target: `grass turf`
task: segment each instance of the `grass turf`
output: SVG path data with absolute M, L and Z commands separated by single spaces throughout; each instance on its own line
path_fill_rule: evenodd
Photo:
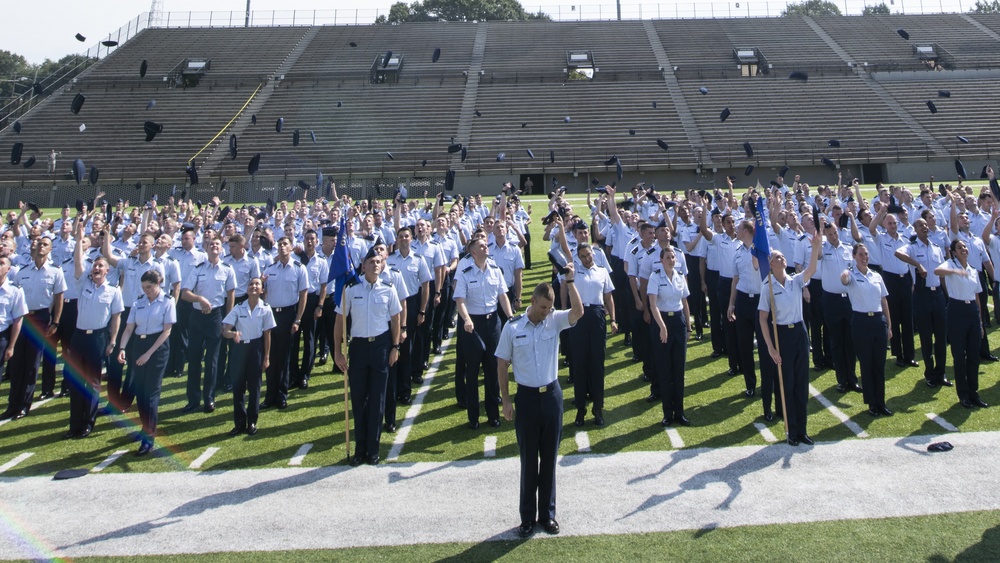
M 200 467 L 203 471 L 285 466 L 302 444 L 314 444 L 302 465 L 321 466 L 345 462 L 342 376 L 332 373 L 332 362 L 314 369 L 310 389 L 292 391 L 287 411 L 262 411 L 257 436 L 230 438 L 225 434 L 232 426 L 232 397 L 220 393 L 215 414 L 183 414 L 185 378 L 165 378 L 160 409 L 159 455 L 140 458 L 124 455 L 104 472 L 156 472 L 186 469 L 208 446 L 221 449 Z M 838 394 L 833 371 L 809 372 L 813 386 L 871 436 L 882 437 L 938 434 L 944 430 L 926 417 L 931 412 L 966 431 L 1000 429 L 1000 413 L 995 409 L 969 411 L 957 405 L 954 388 L 929 389 L 923 382 L 922 368 L 899 369 L 888 359 L 886 401 L 897 415 L 871 419 L 859 393 Z M 128 435 L 138 427 L 134 410 L 124 416 L 101 417 L 93 435 L 85 440 L 62 440 L 68 421 L 68 399 L 54 399 L 35 409 L 29 417 L 0 426 L 0 464 L 25 451 L 34 455 L 5 473 L 5 477 L 52 474 L 63 468 L 95 466 L 115 451 L 135 449 Z M 677 429 L 686 447 L 722 447 L 766 443 L 753 423 L 763 423 L 761 398 L 745 399 L 743 376 L 726 376 L 726 360 L 710 358 L 711 346 L 708 329 L 704 340 L 688 342 L 685 409 L 694 426 Z M 466 413 L 455 405 L 453 380 L 454 342 L 446 351 L 398 460 L 402 462 L 440 462 L 483 458 L 485 435 L 497 435 L 496 457 L 517 456 L 513 424 L 505 423 L 498 431 L 484 426 L 475 431 L 466 428 Z M 609 338 L 607 349 L 605 427 L 595 427 L 590 416 L 582 431 L 587 431 L 592 454 L 670 449 L 672 442 L 658 423 L 662 416 L 659 403 L 646 403 L 649 385 L 641 381 L 641 367 L 624 346 L 621 334 Z M 813 398 L 809 402 L 809 431 L 817 441 L 855 440 L 855 434 Z M 536 283 L 550 279 L 549 267 L 541 260 L 548 243 L 543 241 L 541 224 L 532 224 L 534 269 L 524 271 L 525 296 Z M 578 454 L 572 385 L 566 384 L 566 368 L 559 371 L 567 403 L 561 455 Z M 1000 403 L 1000 392 L 992 363 L 981 366 L 981 394 L 987 403 Z M 385 460 L 395 435 L 383 434 L 381 455 Z M 779 440 L 784 436 L 781 419 L 767 425 Z M 400 405 L 396 419 L 402 420 L 408 408 Z M 529 198 L 540 207 L 542 198 Z
M 624 561 L 647 560 L 696 561 L 796 561 L 807 560 L 852 562 L 857 561 L 996 561 L 1000 546 L 999 511 L 983 511 L 941 515 L 705 529 L 674 532 L 519 540 L 356 548 L 333 550 L 310 550 L 271 552 L 240 552 L 134 557 L 83 557 L 75 560 L 97 563 L 127 561 L 199 562 L 276 561 L 493 561 L 538 560 L 555 561 Z

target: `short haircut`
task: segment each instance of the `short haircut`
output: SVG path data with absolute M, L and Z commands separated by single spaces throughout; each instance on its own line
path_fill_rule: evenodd
M 163 282 L 163 277 L 156 269 L 152 269 L 147 271 L 141 276 L 140 281 L 143 283 L 153 283 L 158 285 Z
M 544 281 L 536 286 L 532 294 L 532 299 L 544 299 L 554 302 L 555 298 L 554 290 L 551 284 Z
M 228 243 L 236 243 L 242 245 L 246 243 L 246 238 L 241 234 L 234 234 L 229 238 Z

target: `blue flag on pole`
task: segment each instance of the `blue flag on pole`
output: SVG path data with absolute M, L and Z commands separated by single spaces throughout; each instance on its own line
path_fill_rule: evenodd
M 346 216 L 341 218 L 337 238 L 336 246 L 333 253 L 329 274 L 328 283 L 335 283 L 334 298 L 334 302 L 339 305 L 343 289 L 346 283 L 354 273 L 354 268 L 351 259 L 350 253 L 347 247 L 347 221 Z
M 759 197 L 756 202 L 755 225 L 754 237 L 751 250 L 753 255 L 758 259 L 759 270 L 762 280 L 766 279 L 770 272 L 769 262 L 770 256 L 770 251 L 769 242 L 766 229 L 766 220 L 764 204 L 765 198 Z

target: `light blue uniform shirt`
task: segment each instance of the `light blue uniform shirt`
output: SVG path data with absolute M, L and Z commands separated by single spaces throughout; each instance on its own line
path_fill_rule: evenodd
M 870 268 L 866 275 L 855 269 L 850 271 L 848 283 L 846 289 L 854 312 L 865 313 L 878 313 L 882 311 L 881 298 L 889 296 L 882 276 Z
M 556 380 L 558 365 L 559 333 L 571 326 L 569 322 L 570 310 L 552 311 L 536 325 L 531 323 L 527 314 L 516 315 L 503 327 L 495 354 L 499 358 L 511 364 L 515 381 L 519 384 L 531 387 L 540 387 L 553 384 Z
M 266 278 L 264 286 L 268 304 L 274 307 L 282 308 L 296 305 L 299 300 L 299 293 L 308 289 L 308 275 L 304 267 L 296 260 L 290 259 L 287 265 L 278 260 L 266 268 L 263 273 Z
M 16 284 L 23 290 L 26 304 L 29 311 L 33 311 L 50 308 L 56 295 L 61 296 L 67 288 L 62 269 L 55 266 L 50 261 L 46 261 L 41 268 L 37 267 L 34 260 L 17 273 Z
M 8 279 L 5 279 L 2 285 L 0 285 L 0 331 L 4 331 L 11 327 L 14 321 L 28 313 L 28 309 L 26 305 L 24 295 L 22 289 L 13 285 Z
M 426 282 L 430 282 L 433 278 L 429 268 L 424 258 L 414 253 L 411 249 L 405 258 L 398 250 L 387 258 L 387 262 L 388 266 L 400 272 L 405 283 L 406 289 L 406 293 L 403 298 L 407 298 L 420 292 L 422 284 Z
M 245 296 L 250 279 L 260 276 L 260 268 L 258 262 L 249 255 L 249 253 L 244 252 L 243 258 L 238 260 L 231 255 L 227 256 L 223 261 L 233 269 L 236 277 L 236 286 L 234 294 L 237 298 Z
M 368 338 L 378 336 L 388 331 L 390 327 L 391 317 L 400 313 L 402 309 L 399 298 L 394 288 L 377 278 L 373 284 L 363 278 L 345 287 L 342 306 L 338 306 L 336 313 L 351 317 L 351 338 Z
M 135 323 L 135 334 L 140 336 L 162 332 L 165 325 L 176 323 L 176 309 L 174 299 L 161 291 L 155 300 L 151 301 L 145 295 L 135 300 L 130 310 L 127 323 Z
M 949 298 L 961 301 L 971 302 L 975 302 L 977 294 L 983 292 L 978 273 L 972 265 L 970 259 L 969 264 L 965 269 L 967 275 L 950 275 L 945 278 Z M 951 259 L 938 266 L 952 269 L 963 270 L 963 268 L 957 260 Z
M 738 282 L 736 287 L 738 291 L 745 293 L 754 298 L 762 292 L 761 276 L 759 269 L 755 269 L 753 265 L 753 256 L 750 248 L 739 242 L 734 257 L 734 266 L 735 272 L 739 277 Z
M 455 299 L 464 298 L 466 307 L 470 315 L 483 315 L 492 313 L 497 310 L 499 296 L 506 293 L 508 288 L 500 268 L 488 261 L 482 270 L 474 264 L 463 269 L 456 275 Z
M 228 291 L 235 290 L 236 282 L 236 277 L 232 267 L 220 261 L 214 265 L 207 261 L 194 268 L 190 277 L 184 280 L 182 287 L 208 300 L 213 310 L 226 304 Z M 193 306 L 195 310 L 201 311 L 201 304 L 194 301 Z
M 854 264 L 852 248 L 842 242 L 838 247 L 834 247 L 827 241 L 823 241 L 818 267 L 824 291 L 836 294 L 847 294 L 839 278 L 842 272 Z
M 690 294 L 687 283 L 683 275 L 675 268 L 672 276 L 668 276 L 667 272 L 663 270 L 661 266 L 653 271 L 649 279 L 647 290 L 647 295 L 655 295 L 657 309 L 663 312 L 683 312 L 683 302 Z
M 76 328 L 82 330 L 99 330 L 107 328 L 113 314 L 124 312 L 124 304 L 122 294 L 120 290 L 106 282 L 98 286 L 91 280 L 89 274 L 85 273 L 81 277 L 74 280 L 78 287 L 79 295 L 77 299 L 78 314 Z
M 787 326 L 804 321 L 802 308 L 803 298 L 803 290 L 806 284 L 802 272 L 792 275 L 786 275 L 784 284 L 778 283 L 774 275 L 769 275 L 762 284 L 762 293 L 759 300 L 758 307 L 759 311 L 771 312 L 769 285 L 773 288 L 774 299 L 777 312 L 775 317 L 777 324 Z
M 271 307 L 263 301 L 259 301 L 256 307 L 250 308 L 249 302 L 244 302 L 237 305 L 227 314 L 223 321 L 223 325 L 231 325 L 235 331 L 239 332 L 241 343 L 260 338 L 266 330 L 273 329 L 276 325 Z

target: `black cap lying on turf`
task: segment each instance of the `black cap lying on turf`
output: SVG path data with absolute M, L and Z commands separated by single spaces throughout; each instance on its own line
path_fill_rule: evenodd
M 10 162 L 11 165 L 16 165 L 20 163 L 23 149 L 23 143 L 17 142 L 13 144 L 11 153 Z
M 292 139 L 292 143 L 294 147 L 298 147 L 300 140 L 300 133 L 298 129 L 297 129 L 293 131 Z
M 657 145 L 664 150 L 668 150 L 669 146 L 668 145 L 665 141 L 661 139 L 657 139 L 656 142 Z
M 142 78 L 146 75 L 148 68 L 148 64 L 146 60 L 143 60 L 140 65 L 140 68 L 139 73 L 141 78 Z
M 22 127 L 20 122 L 19 121 L 15 121 L 13 125 L 13 129 L 15 133 L 19 134 L 21 131 Z
M 783 166 L 779 171 L 778 176 L 784 177 L 788 172 L 790 170 L 788 166 Z
M 961 160 L 957 159 L 955 161 L 955 168 L 957 173 L 960 178 L 965 179 L 969 179 L 965 168 Z
M 970 141 L 966 138 L 962 136 L 956 136 L 957 140 L 965 144 L 968 144 Z
M 951 94 L 950 91 L 944 90 L 938 90 L 938 95 L 939 97 L 943 97 L 950 98 Z
M 808 80 L 808 73 L 801 71 L 794 71 L 789 74 L 789 79 L 796 80 L 804 82 Z
M 462 150 L 463 146 L 462 144 L 458 143 L 454 143 L 449 145 L 447 151 L 449 154 L 456 153 Z
M 743 145 L 743 148 L 748 158 L 752 158 L 754 155 L 754 151 L 750 143 L 746 141 Z
M 745 176 L 750 176 L 752 173 L 754 169 L 754 166 L 752 165 L 748 165 L 745 170 Z
M 822 160 L 823 164 L 832 169 L 836 169 L 836 164 L 830 159 L 826 157 L 825 156 Z
M 145 121 L 143 128 L 146 135 L 145 140 L 147 142 L 151 142 L 157 134 L 162 132 L 163 128 L 162 125 L 152 121 Z
M 73 114 L 78 114 L 84 104 L 86 97 L 81 93 L 77 93 L 74 97 L 71 103 L 71 110 Z
M 197 185 L 199 182 L 197 170 L 195 162 L 191 162 L 191 164 L 186 167 L 185 171 L 189 178 L 190 185 Z
M 113 40 L 106 40 L 101 42 L 102 45 L 108 47 L 114 47 L 118 45 L 118 42 Z
M 933 102 L 929 100 L 925 103 L 932 114 L 936 114 L 938 110 L 937 110 L 936 106 Z
M 722 110 L 719 117 L 720 117 L 720 121 L 723 122 L 731 115 L 731 112 L 728 107 Z
M 232 161 L 237 158 L 238 150 L 238 139 L 236 135 L 232 134 L 229 140 L 229 153 Z
M 85 176 L 86 170 L 84 162 L 80 159 L 76 159 L 73 164 L 73 173 L 75 181 L 79 185 L 82 181 Z
M 253 156 L 249 162 L 248 167 L 248 173 L 252 176 L 256 174 L 259 169 L 260 162 L 262 154 L 258 153 Z
M 436 63 L 439 59 L 441 54 L 441 49 L 439 48 L 435 48 L 432 55 L 432 62 Z
M 31 156 L 24 162 L 23 167 L 26 169 L 30 168 L 36 163 L 36 159 L 35 156 Z
M 283 129 L 284 122 L 283 118 L 280 117 L 276 120 L 275 127 L 276 132 L 281 133 Z
M 841 146 L 840 140 L 832 139 L 828 141 L 828 146 L 830 147 L 837 148 Z
M 76 32 L 75 37 L 79 42 L 84 42 L 86 41 L 86 37 L 79 33 L 77 33 Z
M 89 176 L 89 181 L 91 185 L 96 185 L 98 181 L 99 177 L 99 169 L 95 166 L 92 165 L 90 169 Z
M 905 40 L 909 40 L 910 37 L 908 33 L 903 29 L 901 28 L 897 30 L 898 35 L 901 37 Z

